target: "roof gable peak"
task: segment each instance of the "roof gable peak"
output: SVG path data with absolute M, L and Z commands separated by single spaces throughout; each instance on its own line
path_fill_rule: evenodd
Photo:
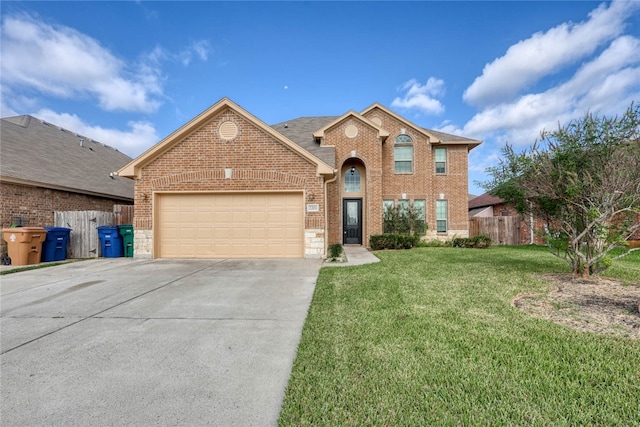
M 325 132 L 334 127 L 345 120 L 352 117 L 360 121 L 376 130 L 378 132 L 378 136 L 385 139 L 389 136 L 389 132 L 370 120 L 358 113 L 353 110 L 350 110 L 344 114 L 331 122 L 322 128 L 318 130 L 313 133 L 314 138 L 324 138 Z
M 318 174 L 333 174 L 333 168 L 286 137 L 228 98 L 224 97 L 181 127 L 150 148 L 117 172 L 119 176 L 133 177 L 138 176 L 143 167 L 162 155 L 180 141 L 190 134 L 195 131 L 205 122 L 227 108 L 229 108 L 243 117 L 248 121 L 298 153 L 312 163 L 317 165 Z

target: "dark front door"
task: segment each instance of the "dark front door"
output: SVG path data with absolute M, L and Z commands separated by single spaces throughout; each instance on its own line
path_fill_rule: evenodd
M 343 244 L 362 244 L 362 199 L 343 199 Z

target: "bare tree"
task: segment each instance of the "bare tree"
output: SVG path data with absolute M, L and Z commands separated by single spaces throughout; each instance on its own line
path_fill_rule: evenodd
M 632 104 L 622 117 L 607 118 L 589 114 L 551 132 L 543 131 L 540 140 L 531 148 L 518 154 L 509 144 L 503 150 L 504 157 L 498 166 L 487 170 L 493 178 L 484 185 L 491 193 L 514 205 L 520 213 L 532 213 L 547 222 L 546 242 L 555 255 L 567 261 L 575 275 L 586 276 L 599 273 L 608 267 L 613 259 L 631 252 L 624 244 L 640 226 L 637 219 L 640 209 L 640 109 Z

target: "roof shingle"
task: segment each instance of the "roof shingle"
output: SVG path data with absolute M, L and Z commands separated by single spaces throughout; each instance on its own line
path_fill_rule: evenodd
M 28 115 L 2 118 L 0 129 L 0 175 L 1 179 L 38 186 L 119 199 L 132 200 L 134 196 L 134 181 L 126 178 L 118 177 L 109 177 L 111 173 L 131 161 L 130 157 L 109 146 Z

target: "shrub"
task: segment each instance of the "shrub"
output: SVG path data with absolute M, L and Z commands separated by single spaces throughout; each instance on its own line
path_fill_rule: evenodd
M 386 234 L 398 234 L 409 235 L 414 234 L 423 235 L 427 229 L 427 225 L 423 218 L 424 216 L 421 208 L 416 208 L 412 206 L 404 209 L 396 206 L 397 207 L 387 207 L 383 214 L 383 232 Z
M 336 243 L 329 246 L 329 254 L 330 258 L 335 259 L 339 258 L 342 255 L 343 249 L 342 245 L 340 243 Z
M 454 238 L 452 241 L 452 247 L 469 248 L 477 248 L 481 249 L 490 247 L 491 243 L 491 239 L 487 236 L 483 235 L 479 235 L 471 238 Z
M 417 245 L 420 239 L 420 236 L 416 234 L 411 235 L 386 233 L 384 234 L 371 236 L 370 241 L 371 250 L 394 249 L 409 249 Z
M 415 245 L 418 247 L 451 247 L 452 245 L 451 241 L 444 241 L 436 239 L 431 239 L 433 240 L 424 241 L 426 240 L 421 240 Z
M 491 238 L 485 235 L 478 235 L 473 238 L 475 245 L 474 247 L 479 249 L 488 248 L 491 246 L 492 242 Z

